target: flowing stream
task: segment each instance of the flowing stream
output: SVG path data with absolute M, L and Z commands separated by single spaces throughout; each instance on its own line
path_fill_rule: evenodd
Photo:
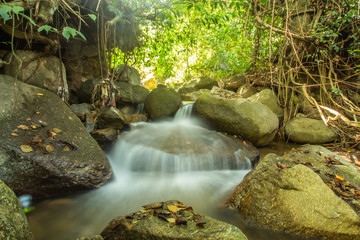
M 215 218 L 238 224 L 239 220 L 228 210 L 224 208 L 224 202 L 234 188 L 251 169 L 251 161 L 256 155 L 256 149 L 240 140 L 228 137 L 223 134 L 206 129 L 195 119 L 190 117 L 192 104 L 184 104 L 173 120 L 154 123 L 139 123 L 132 125 L 131 131 L 122 134 L 119 140 L 108 154 L 113 170 L 114 176 L 112 180 L 102 188 L 78 195 L 44 201 L 37 204 L 35 210 L 28 215 L 30 226 L 37 240 L 70 240 L 78 237 L 99 234 L 104 227 L 115 217 L 125 215 L 138 210 L 144 205 L 149 203 L 176 199 L 181 201 L 195 210 Z M 269 239 L 271 238 L 254 237 L 248 239 Z M 273 239 L 282 239 L 278 237 Z

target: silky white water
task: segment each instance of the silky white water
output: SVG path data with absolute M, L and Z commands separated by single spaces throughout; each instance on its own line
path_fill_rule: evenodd
M 66 198 L 44 201 L 36 206 L 36 210 L 29 215 L 30 225 L 37 240 L 67 240 L 82 236 L 88 236 L 100 233 L 112 218 L 125 215 L 138 210 L 144 205 L 149 203 L 177 199 L 192 207 L 195 211 L 203 213 L 216 218 L 224 212 L 224 201 L 235 187 L 251 169 L 251 158 L 256 155 L 256 150 L 248 144 L 244 144 L 242 140 L 234 139 L 217 132 L 209 130 L 201 126 L 195 119 L 189 118 L 191 111 L 191 104 L 182 109 L 188 114 L 179 113 L 174 121 L 169 121 L 154 123 L 138 123 L 133 125 L 131 131 L 123 134 L 108 155 L 114 174 L 113 180 L 101 188 L 84 194 Z

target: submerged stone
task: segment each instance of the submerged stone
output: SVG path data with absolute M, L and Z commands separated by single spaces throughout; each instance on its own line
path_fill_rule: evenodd
M 194 212 L 192 208 L 185 205 L 178 201 L 174 200 L 170 201 L 157 203 L 144 206 L 145 210 L 133 213 L 124 217 L 118 217 L 112 220 L 100 235 L 106 240 L 165 240 L 225 240 L 247 240 L 246 236 L 237 227 L 201 214 Z

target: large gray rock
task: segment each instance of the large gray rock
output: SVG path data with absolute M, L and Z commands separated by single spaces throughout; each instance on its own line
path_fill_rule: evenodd
M 202 89 L 200 90 L 199 90 L 192 92 L 184 94 L 181 95 L 182 100 L 185 101 L 196 101 L 199 96 L 206 92 L 210 92 L 210 90 L 208 89 Z
M 18 75 L 18 80 L 22 81 L 29 84 L 42 88 L 46 89 L 62 97 L 63 95 L 65 99 L 68 99 L 68 86 L 66 76 L 66 70 L 64 65 L 58 57 L 52 56 L 41 56 L 40 53 L 29 51 L 18 50 L 14 53 L 22 60 L 22 65 L 20 71 Z M 19 70 L 20 64 L 20 60 L 11 53 L 9 53 L 6 58 L 6 62 L 12 59 L 10 64 L 4 66 L 4 73 L 11 76 L 15 77 Z
M 134 68 L 130 66 L 127 66 L 123 64 L 118 66 L 117 66 L 114 73 L 115 77 L 118 81 L 125 82 L 129 83 L 133 85 L 139 85 L 140 83 L 140 75 L 138 71 Z
M 240 75 L 235 75 L 230 77 L 229 79 L 225 81 L 225 89 L 233 91 L 235 91 L 241 87 L 241 86 L 246 84 L 247 83 L 247 79 L 245 74 L 238 74 Z
M 95 141 L 86 130 L 79 119 L 61 99 L 54 94 L 46 90 L 26 84 L 20 81 L 16 82 L 16 88 L 14 88 L 14 81 L 12 77 L 0 74 L 0 124 L 2 128 L 0 132 L 0 178 L 13 190 L 18 194 L 29 194 L 35 197 L 44 197 L 99 187 L 111 177 L 111 168 L 106 156 Z
M 181 95 L 196 91 L 200 90 L 201 89 L 207 89 L 211 90 L 213 86 L 218 86 L 218 85 L 217 81 L 208 76 L 204 76 L 202 77 L 193 79 L 189 81 L 184 83 L 179 89 L 178 91 Z
M 97 127 L 101 129 L 110 128 L 120 130 L 124 128 L 127 122 L 125 117 L 122 112 L 118 109 L 114 107 L 110 106 L 112 107 L 103 107 L 98 111 L 97 116 Z
M 258 146 L 264 146 L 273 140 L 277 131 L 279 123 L 279 119 L 269 108 L 262 104 L 255 102 L 251 102 L 245 99 L 228 99 L 206 93 L 199 97 L 195 103 L 195 108 L 198 115 L 206 120 L 218 130 L 240 135 L 249 140 Z
M 290 140 L 296 143 L 301 143 L 320 144 L 335 141 L 338 136 L 334 130 L 330 127 L 326 126 L 322 120 L 318 120 L 305 117 L 301 115 L 299 115 L 288 122 L 285 128 L 285 132 Z
M 6 186 L 4 182 L 0 180 L 0 239 L 14 239 L 32 240 L 33 238 L 32 234 L 30 231 L 28 224 L 27 219 L 21 206 L 16 196 L 13 191 Z
M 168 89 L 164 86 L 162 85 L 158 85 L 158 87 L 151 92 L 150 92 L 145 101 L 145 110 L 150 116 L 150 118 L 154 119 L 158 119 L 171 116 L 174 115 L 181 105 L 182 100 L 180 96 L 176 91 L 172 89 Z
M 113 219 L 103 231 L 100 235 L 106 240 L 166 240 L 239 240 L 247 240 L 246 236 L 239 229 L 232 225 L 220 221 L 194 212 L 191 207 L 187 207 L 182 203 L 176 200 L 146 205 L 144 210 L 131 214 L 125 217 L 120 217 Z
M 117 93 L 116 100 L 117 105 L 119 105 L 123 102 L 131 103 L 136 105 L 137 104 L 144 103 L 147 96 L 149 94 L 149 90 L 143 87 L 138 85 L 134 85 L 124 82 L 115 82 L 116 90 Z
M 356 207 L 357 196 L 360 192 L 358 179 L 359 175 L 355 166 L 321 146 L 307 146 L 294 150 L 280 157 L 274 154 L 269 154 L 259 162 L 253 171 L 249 173 L 237 187 L 228 202 L 230 206 L 238 210 L 246 220 L 259 227 L 274 231 L 293 233 L 310 237 L 325 239 L 360 239 L 360 209 Z M 347 185 L 346 189 L 342 189 L 341 185 Z M 347 176 L 345 172 L 353 173 Z
M 91 99 L 96 85 L 100 82 L 100 79 L 90 79 L 86 81 L 85 81 L 77 92 L 77 95 L 80 103 L 91 103 Z
M 265 105 L 277 115 L 279 119 L 282 119 L 284 115 L 284 111 L 279 105 L 277 100 L 277 96 L 273 93 L 273 91 L 269 89 L 266 89 L 248 98 L 248 100 L 257 102 L 261 103 Z

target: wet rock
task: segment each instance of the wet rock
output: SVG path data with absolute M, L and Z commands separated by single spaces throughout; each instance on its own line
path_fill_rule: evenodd
M 138 71 L 134 68 L 130 66 L 127 66 L 123 64 L 118 66 L 117 66 L 114 73 L 115 77 L 118 81 L 123 82 L 129 83 L 133 85 L 139 85 L 140 83 L 140 75 Z
M 28 225 L 27 219 L 21 206 L 16 196 L 12 190 L 6 186 L 4 182 L 0 180 L 0 239 L 17 239 L 30 240 L 34 239 Z
M 233 91 L 235 91 L 241 87 L 241 86 L 246 84 L 247 82 L 246 75 L 244 74 L 238 74 L 240 75 L 235 75 L 230 77 L 225 83 L 225 89 Z
M 179 89 L 178 91 L 181 95 L 196 91 L 200 90 L 201 89 L 207 89 L 212 90 L 210 89 L 214 86 L 218 86 L 218 85 L 217 81 L 208 76 L 204 76 L 202 77 L 193 79 L 189 81 L 184 83 Z
M 70 108 L 83 122 L 87 116 L 85 115 L 90 113 L 90 108 L 89 104 L 85 103 L 81 103 L 83 104 L 72 104 L 70 107 Z
M 165 202 L 151 204 L 144 206 L 145 210 L 139 211 L 124 217 L 118 217 L 112 220 L 100 235 L 106 240 L 141 240 L 145 239 L 154 240 L 218 240 L 222 239 L 231 240 L 243 240 L 248 239 L 240 230 L 234 226 L 195 212 L 189 207 L 178 201 L 174 200 Z
M 137 104 L 144 103 L 146 98 L 150 91 L 143 87 L 138 85 L 134 85 L 124 82 L 115 82 L 116 90 L 117 91 L 116 98 L 116 105 L 120 105 L 124 102 L 128 103 Z
M 147 97 L 145 103 L 145 110 L 150 116 L 150 118 L 154 119 L 158 119 L 171 116 L 174 115 L 181 105 L 182 100 L 180 96 L 175 90 L 171 89 L 167 89 L 166 86 L 161 85 L 157 85 L 159 86 L 151 92 L 150 93 Z
M 207 121 L 218 130 L 234 134 L 238 134 L 254 143 L 257 146 L 264 146 L 273 140 L 277 131 L 279 123 L 279 119 L 269 108 L 262 104 L 255 102 L 251 102 L 245 99 L 227 99 L 206 93 L 201 95 L 195 103 L 195 108 L 198 115 Z
M 85 120 L 85 125 L 86 129 L 88 132 L 92 132 L 95 128 L 96 126 L 96 122 L 93 115 L 90 113 L 86 113 Z
M 142 122 L 146 122 L 147 120 L 147 115 L 145 114 L 133 114 L 130 119 L 129 124 L 131 123 Z
M 134 106 L 132 105 L 124 105 L 120 107 L 119 108 L 119 109 L 121 113 L 124 118 L 126 123 L 129 124 L 133 114 L 134 114 L 136 110 Z
M 97 141 L 99 145 L 104 145 L 109 144 L 117 140 L 118 136 L 118 131 L 114 129 L 108 128 L 106 129 L 98 129 L 94 131 L 91 132 L 91 136 Z
M 125 126 L 126 120 L 123 114 L 117 108 L 110 106 L 112 107 L 102 107 L 97 114 L 97 127 L 101 129 L 107 128 L 111 128 L 119 130 L 123 129 Z
M 74 191 L 96 188 L 105 183 L 111 176 L 110 165 L 105 155 L 96 142 L 85 129 L 80 120 L 61 99 L 49 91 L 17 81 L 17 90 L 14 90 L 13 78 L 5 75 L 0 75 L 0 123 L 2 127 L 0 134 L 0 178 L 19 195 L 28 194 L 34 197 L 46 197 Z M 41 125 L 39 121 L 46 122 L 46 125 Z
M 41 53 L 29 51 L 18 50 L 14 53 L 22 60 L 22 67 L 20 72 L 18 76 L 18 80 L 22 81 L 29 84 L 48 90 L 68 100 L 68 86 L 66 76 L 66 70 L 64 64 L 60 60 L 60 59 L 54 56 L 41 56 Z M 20 66 L 20 62 L 14 57 L 12 53 L 9 53 L 6 58 L 6 61 L 12 60 L 10 64 L 4 66 L 4 73 L 11 76 L 15 77 Z
M 273 91 L 269 89 L 266 89 L 248 98 L 248 100 L 257 102 L 261 103 L 265 105 L 277 115 L 279 119 L 282 119 L 284 115 L 284 111 L 279 105 L 277 100 L 277 96 L 273 93 Z
M 289 121 L 285 128 L 285 132 L 290 140 L 296 143 L 301 143 L 320 144 L 335 141 L 338 136 L 334 130 L 330 127 L 326 126 L 322 120 L 318 120 L 304 117 L 303 115 L 299 115 L 293 119 Z
M 80 103 L 91 103 L 91 98 L 94 91 L 95 87 L 100 81 L 100 79 L 91 79 L 86 81 L 85 81 L 77 92 L 77 95 Z
M 256 88 L 255 88 L 251 86 L 244 85 L 238 88 L 240 89 L 237 90 L 237 94 L 241 96 L 243 98 L 248 98 L 257 93 L 257 92 Z
M 320 146 L 305 146 L 287 153 L 283 156 L 278 156 L 274 154 L 268 154 L 260 161 L 253 171 L 249 173 L 237 187 L 228 202 L 230 206 L 238 210 L 246 220 L 264 229 L 282 232 L 293 233 L 303 236 L 325 239 L 360 239 L 360 212 L 352 202 L 358 198 L 359 174 L 354 166 L 343 158 Z

